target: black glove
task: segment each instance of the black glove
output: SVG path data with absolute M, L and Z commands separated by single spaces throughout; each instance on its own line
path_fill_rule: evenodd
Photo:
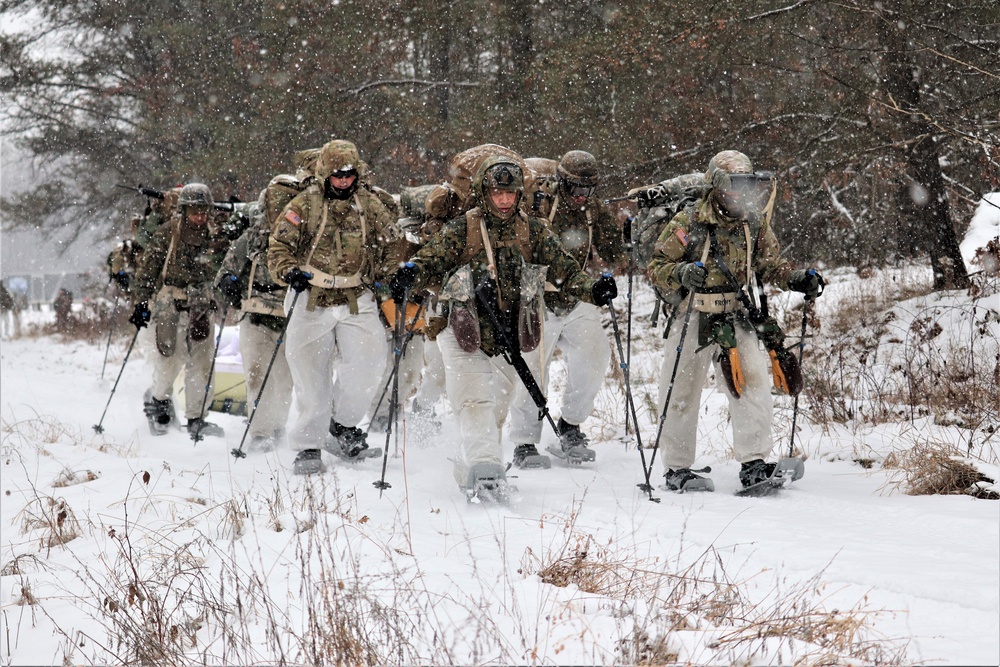
M 229 304 L 234 307 L 240 307 L 242 300 L 242 290 L 237 276 L 226 271 L 221 277 L 217 285 L 218 290 L 226 297 Z
M 638 190 L 635 194 L 638 208 L 643 209 L 653 208 L 661 204 L 666 198 L 666 194 L 663 188 L 659 185 Z
M 611 303 L 614 298 L 618 295 L 617 285 L 610 273 L 604 273 L 593 285 L 591 289 L 591 293 L 594 304 L 602 307 Z
M 311 273 L 305 272 L 296 267 L 287 272 L 283 280 L 295 291 L 300 293 L 310 286 L 309 280 L 313 277 Z
M 708 271 L 701 262 L 686 262 L 678 265 L 675 271 L 676 278 L 680 282 L 682 286 L 694 292 L 705 285 Z
M 147 326 L 151 317 L 151 313 L 146 302 L 144 301 L 136 304 L 133 314 L 129 317 L 129 322 L 133 324 L 138 329 L 140 329 Z
M 807 300 L 814 300 L 820 293 L 820 288 L 824 283 L 821 275 L 814 269 L 802 270 L 804 269 L 798 269 L 791 272 L 788 279 L 788 289 L 803 293 Z
M 398 304 L 402 303 L 407 291 L 412 290 L 414 285 L 417 272 L 416 266 L 411 262 L 405 262 L 392 277 L 389 285 L 391 294 L 394 301 Z
M 122 291 L 128 291 L 130 283 L 128 275 L 124 270 L 122 270 L 115 273 L 111 274 L 111 278 L 115 281 Z

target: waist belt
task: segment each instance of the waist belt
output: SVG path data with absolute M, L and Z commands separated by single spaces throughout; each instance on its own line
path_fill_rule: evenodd
M 693 309 L 698 312 L 705 313 L 722 313 L 733 312 L 739 308 L 739 304 L 738 297 L 736 292 L 728 292 L 724 293 L 702 294 L 701 293 L 695 294 L 693 300 Z
M 285 312 L 282 306 L 270 305 L 259 297 L 251 297 L 242 301 L 242 310 L 245 312 L 276 316 L 284 318 Z
M 359 272 L 349 276 L 336 276 L 320 271 L 308 264 L 300 269 L 305 272 L 311 273 L 313 277 L 309 281 L 310 285 L 326 289 L 340 289 L 353 288 L 362 286 L 361 274 Z

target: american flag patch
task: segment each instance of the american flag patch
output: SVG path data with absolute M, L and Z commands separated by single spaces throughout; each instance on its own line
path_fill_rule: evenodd
M 675 234 L 684 247 L 688 244 L 688 237 L 686 233 L 682 228 L 678 228 L 675 232 Z
M 299 226 L 301 222 L 301 217 L 292 210 L 288 210 L 285 215 L 285 219 L 295 226 Z

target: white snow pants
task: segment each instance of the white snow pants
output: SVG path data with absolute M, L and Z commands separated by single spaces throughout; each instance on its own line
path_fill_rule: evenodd
M 285 353 L 286 345 L 282 344 L 274 356 L 274 351 L 281 334 L 267 327 L 251 323 L 247 316 L 240 324 L 239 344 L 246 381 L 248 415 L 254 414 L 249 430 L 250 436 L 273 437 L 279 436 L 287 422 L 292 400 L 292 379 Z M 262 395 L 260 391 L 273 354 L 274 361 Z
M 690 468 L 696 460 L 697 423 L 702 389 L 706 379 L 709 363 L 715 363 L 717 386 L 728 398 L 733 434 L 733 450 L 735 459 L 741 463 L 757 459 L 766 459 L 772 449 L 771 428 L 773 406 L 769 355 L 754 333 L 737 324 L 735 328 L 737 345 L 747 386 L 738 399 L 730 393 L 718 361 L 713 360 L 719 349 L 719 345 L 712 345 L 698 352 L 698 312 L 693 312 L 684 343 L 662 433 L 659 441 L 664 469 Z M 659 410 L 661 414 L 674 364 L 682 325 L 682 314 L 678 314 L 665 345 L 659 383 Z
M 414 412 L 431 411 L 440 398 L 445 394 L 445 369 L 439 345 L 436 341 L 426 341 L 423 347 L 423 357 L 424 367 L 417 392 L 413 399 L 412 408 Z
M 548 372 L 554 352 L 558 348 L 562 350 L 567 368 L 567 382 L 561 405 L 560 417 L 570 424 L 582 424 L 592 413 L 596 397 L 602 386 L 610 363 L 611 351 L 607 337 L 601 325 L 599 307 L 581 301 L 572 311 L 560 317 L 546 310 L 544 326 L 544 381 L 537 364 L 528 363 L 536 380 L 547 397 Z M 536 444 L 540 442 L 543 425 L 538 416 L 538 409 L 523 384 L 518 380 L 517 394 L 511 409 L 510 439 L 517 444 Z M 536 353 L 534 360 L 540 359 Z
M 331 417 L 344 426 L 355 427 L 362 421 L 371 403 L 383 373 L 386 357 L 385 329 L 378 316 L 375 301 L 370 293 L 361 294 L 357 301 L 359 313 L 351 315 L 347 304 L 308 311 L 305 306 L 309 295 L 303 292 L 290 319 L 286 334 L 286 356 L 293 383 L 297 418 L 287 437 L 292 450 L 321 449 L 328 436 Z M 287 314 L 295 292 L 290 289 L 284 301 Z M 336 383 L 332 378 L 336 370 Z
M 188 335 L 190 324 L 190 311 L 179 311 L 177 317 L 175 352 L 170 356 L 165 356 L 156 349 L 155 336 L 152 336 L 151 359 L 153 370 L 153 380 L 151 396 L 159 400 L 166 400 L 172 396 L 175 380 L 183 367 L 185 374 L 184 384 L 185 408 L 184 413 L 187 420 L 203 418 L 202 405 L 208 408 L 214 396 L 214 378 L 208 383 L 215 346 L 215 338 L 211 334 L 201 341 L 191 341 Z M 209 391 L 206 399 L 206 383 Z M 147 329 L 151 329 L 155 326 L 155 322 Z
M 453 463 L 455 480 L 461 488 L 466 486 L 469 469 L 475 464 L 483 462 L 500 464 L 502 455 L 501 433 L 514 393 L 515 383 L 520 381 L 515 370 L 501 356 L 489 357 L 479 349 L 470 353 L 463 351 L 457 341 L 452 329 L 448 328 L 441 332 L 437 339 L 444 364 L 446 391 L 460 430 L 460 445 Z
M 404 352 L 399 362 L 398 377 L 398 397 L 401 404 L 407 400 L 419 382 L 424 364 L 425 337 L 420 334 L 415 334 L 407 344 Z M 387 341 L 386 345 L 388 353 L 385 369 L 370 407 L 370 412 L 373 420 L 377 417 L 388 418 L 392 394 L 392 386 L 390 378 L 395 360 L 394 338 L 392 330 L 386 330 Z M 383 402 L 377 404 L 381 396 Z

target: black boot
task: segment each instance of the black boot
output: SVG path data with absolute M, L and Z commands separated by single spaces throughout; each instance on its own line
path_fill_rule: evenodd
M 357 427 L 347 427 L 331 419 L 330 431 L 336 442 L 335 447 L 339 448 L 339 451 L 328 448 L 328 451 L 341 458 L 352 460 L 362 458 L 362 453 L 368 449 L 368 445 L 365 432 Z
M 551 464 L 549 457 L 540 454 L 534 444 L 520 444 L 515 447 L 513 459 L 513 465 L 520 469 L 545 468 L 549 468 Z
M 755 485 L 768 479 L 774 474 L 777 463 L 768 463 L 760 458 L 741 464 L 741 470 L 739 474 L 740 480 L 744 488 Z

